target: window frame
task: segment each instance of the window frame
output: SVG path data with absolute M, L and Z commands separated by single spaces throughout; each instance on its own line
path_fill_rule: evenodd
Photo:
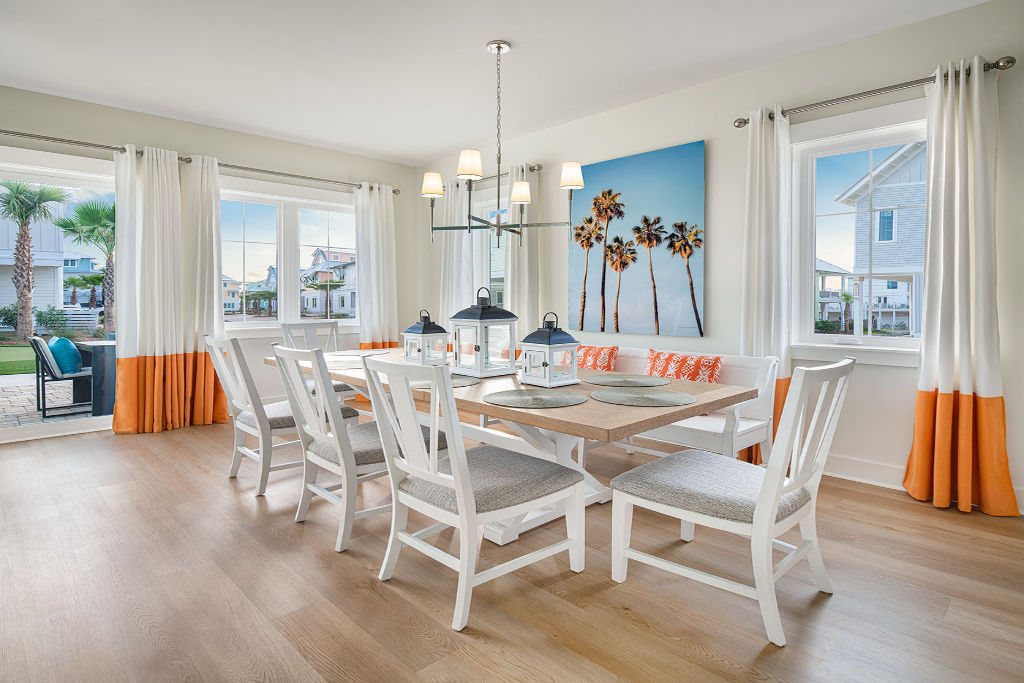
M 792 181 L 792 262 L 795 286 L 792 291 L 791 350 L 794 357 L 825 361 L 838 360 L 845 356 L 853 356 L 863 363 L 917 367 L 921 337 L 884 337 L 880 335 L 850 336 L 815 333 L 812 301 L 814 294 L 814 260 L 816 252 L 815 211 L 815 161 L 821 157 L 926 140 L 925 101 L 921 99 L 821 119 L 791 126 Z M 894 241 L 896 241 L 896 213 L 894 209 Z M 888 208 L 870 211 L 871 217 Z M 871 230 L 873 241 L 877 236 L 877 227 Z M 872 279 L 887 279 L 884 272 Z
M 898 241 L 897 220 L 898 208 L 888 208 L 886 209 L 878 209 L 878 222 L 874 234 L 874 242 L 877 244 L 890 244 Z M 884 240 L 880 239 L 881 223 L 881 217 L 883 213 L 888 213 L 892 215 L 892 222 L 891 226 L 892 232 L 892 239 Z M 872 214 L 876 211 L 872 210 Z

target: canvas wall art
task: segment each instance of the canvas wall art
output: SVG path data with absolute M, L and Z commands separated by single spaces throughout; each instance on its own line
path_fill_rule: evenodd
M 569 312 L 571 328 L 576 330 L 681 336 L 703 336 L 704 305 L 705 181 L 705 141 L 699 141 L 583 166 L 585 189 L 575 192 L 571 220 L 569 259 Z

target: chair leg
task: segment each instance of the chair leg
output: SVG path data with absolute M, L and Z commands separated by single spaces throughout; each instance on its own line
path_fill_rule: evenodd
M 766 632 L 770 641 L 780 647 L 785 645 L 786 641 L 777 602 L 773 572 L 772 551 L 772 539 L 766 535 L 760 535 L 751 539 L 751 547 L 756 593 Z
M 259 464 L 260 470 L 260 475 L 259 484 L 255 495 L 258 496 L 264 495 L 267 487 L 270 470 L 273 445 L 272 436 L 269 431 L 261 431 L 258 444 L 260 456 Z
M 629 547 L 633 509 L 633 504 L 622 499 L 617 492 L 613 491 L 612 508 L 613 525 L 612 532 L 612 576 L 613 580 L 620 583 L 626 580 L 628 559 L 625 555 L 625 550 Z
M 392 504 L 392 519 L 391 530 L 385 557 L 379 575 L 381 581 L 388 581 L 392 576 L 397 563 L 400 551 L 404 544 L 398 539 L 398 533 L 406 531 L 408 518 L 408 507 L 399 503 L 396 496 Z
M 685 520 L 680 520 L 680 539 L 687 542 L 693 542 L 695 535 L 695 523 Z
M 303 522 L 307 516 L 313 495 L 312 491 L 309 487 L 310 484 L 315 484 L 318 474 L 319 467 L 308 460 L 304 460 L 303 465 L 303 470 L 302 489 L 295 519 L 296 522 Z
M 350 478 L 346 476 L 341 490 L 343 503 L 342 510 L 342 515 L 339 524 L 339 529 L 335 548 L 336 552 L 342 552 L 346 550 L 350 540 L 355 514 L 358 490 L 358 483 L 354 476 Z
M 573 494 L 565 503 L 565 516 L 567 531 L 567 536 L 570 542 L 569 554 L 570 558 L 570 567 L 572 571 L 578 573 L 584 571 L 585 561 L 585 503 L 583 483 L 573 486 Z
M 820 591 L 829 594 L 833 594 L 833 588 L 828 576 L 821 553 L 816 531 L 815 509 L 812 508 L 810 514 L 800 521 L 799 526 L 803 541 L 810 541 L 814 544 L 807 556 L 811 570 Z
M 625 452 L 628 454 L 632 454 L 635 452 L 632 448 L 633 440 L 633 436 L 628 436 L 630 437 L 626 437 L 625 441 L 627 445 L 625 448 Z
M 245 433 L 235 427 L 234 432 L 232 459 L 229 471 L 229 478 L 236 478 L 243 458 L 240 448 L 245 445 Z
M 460 541 L 460 561 L 458 587 L 452 626 L 453 630 L 460 631 L 467 625 L 470 607 L 476 563 L 477 537 L 478 529 L 474 524 L 459 529 Z
M 580 438 L 577 445 L 577 463 L 580 469 L 586 469 L 586 458 L 587 442 L 585 438 Z

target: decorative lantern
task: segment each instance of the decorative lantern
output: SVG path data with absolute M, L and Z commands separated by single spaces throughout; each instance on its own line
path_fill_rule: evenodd
M 556 314 L 549 312 L 544 316 L 542 327 L 525 337 L 521 343 L 522 350 L 520 382 L 549 388 L 579 383 L 577 376 L 577 353 L 579 342 L 568 333 L 558 327 L 558 319 Z M 568 365 L 563 366 L 561 358 L 567 354 Z M 554 320 L 547 320 L 548 316 L 554 316 Z
M 407 363 L 419 365 L 444 365 L 447 361 L 447 352 L 448 334 L 445 329 L 430 319 L 430 313 L 424 309 L 420 309 L 420 320 L 403 331 L 404 343 L 403 361 Z
M 486 377 L 515 374 L 516 348 L 516 336 L 515 327 L 517 316 L 501 307 L 491 305 L 490 291 L 482 286 L 477 292 L 477 304 L 456 313 L 451 319 L 455 355 L 451 373 L 476 377 Z M 481 291 L 487 292 L 487 296 L 480 296 Z

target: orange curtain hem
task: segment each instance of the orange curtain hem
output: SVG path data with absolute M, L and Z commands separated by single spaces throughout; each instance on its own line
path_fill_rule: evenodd
M 1002 396 L 984 397 L 957 392 L 945 393 L 918 390 L 915 402 L 914 435 L 903 485 L 912 498 L 930 502 L 937 507 L 950 507 L 954 502 L 960 511 L 969 512 L 976 504 L 983 513 L 995 516 L 1020 516 L 1009 470 L 1006 436 L 1005 402 Z
M 383 349 L 398 348 L 398 341 L 387 341 L 385 342 L 368 342 L 359 344 L 359 349 Z
M 791 377 L 777 378 L 774 393 L 772 436 L 774 438 L 778 428 L 780 418 L 785 402 L 791 382 Z M 738 455 L 738 459 L 755 464 L 761 464 L 763 459 L 759 443 L 741 450 Z
M 163 356 L 142 356 L 116 359 L 117 377 L 112 431 L 123 434 L 150 433 L 188 426 L 228 422 L 228 416 L 226 396 L 217 378 L 209 355 L 203 351 Z

